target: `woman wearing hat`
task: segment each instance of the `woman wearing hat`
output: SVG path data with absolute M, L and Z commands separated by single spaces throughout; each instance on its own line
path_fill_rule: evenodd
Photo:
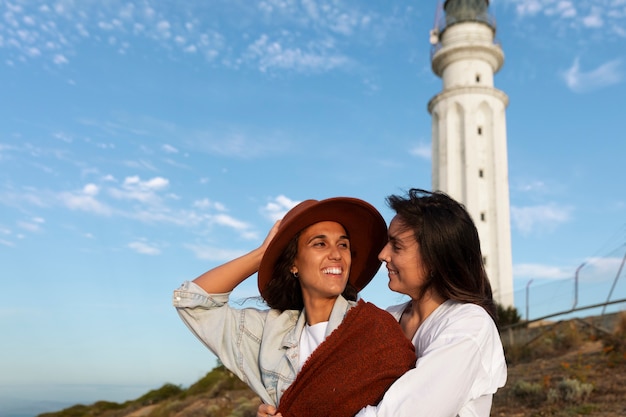
M 319 201 L 306 200 L 289 211 L 282 220 L 276 223 L 260 247 L 238 258 L 217 267 L 184 284 L 174 292 L 174 305 L 186 325 L 220 360 L 225 366 L 251 387 L 266 404 L 276 405 L 283 416 L 352 416 L 365 405 L 377 403 L 388 386 L 416 363 L 414 349 L 390 314 L 362 301 L 357 301 L 357 292 L 367 285 L 381 266 L 376 256 L 388 240 L 384 219 L 374 207 L 359 199 L 339 197 Z M 238 285 L 254 273 L 258 275 L 259 292 L 270 309 L 261 310 L 252 308 L 235 309 L 228 304 L 229 293 Z

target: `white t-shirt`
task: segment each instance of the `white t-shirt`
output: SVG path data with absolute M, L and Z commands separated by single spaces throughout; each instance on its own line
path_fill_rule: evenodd
M 469 417 L 489 417 L 493 394 L 505 384 L 507 374 L 505 358 L 498 330 L 488 313 L 480 306 L 448 300 L 436 309 L 421 325 L 412 339 L 416 349 L 416 368 L 407 372 L 391 386 L 378 406 L 369 406 L 358 412 L 357 417 L 448 417 L 452 416 Z M 392 306 L 387 309 L 398 321 L 406 305 Z
M 298 372 L 302 369 L 303 365 L 312 353 L 325 339 L 328 322 L 326 321 L 315 324 L 311 326 L 307 324 L 304 327 L 300 338 L 299 351 L 299 365 Z

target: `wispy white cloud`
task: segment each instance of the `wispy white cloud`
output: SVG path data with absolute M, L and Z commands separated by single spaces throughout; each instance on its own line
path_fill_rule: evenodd
M 604 20 L 601 12 L 601 8 L 597 7 L 593 7 L 589 13 L 582 18 L 582 22 L 585 27 L 592 28 L 601 28 L 604 24 Z
M 538 230 L 553 230 L 559 225 L 570 221 L 573 208 L 565 206 L 559 206 L 555 204 L 546 204 L 548 205 L 524 206 L 526 207 L 515 206 L 511 206 L 511 216 L 512 222 L 519 231 L 523 234 L 529 234 Z
M 143 240 L 139 240 L 128 243 L 128 247 L 134 251 L 140 254 L 151 255 L 158 255 L 161 253 L 161 249 L 154 245 L 152 245 Z
M 244 60 L 255 62 L 261 72 L 265 72 L 276 69 L 281 70 L 292 70 L 298 72 L 325 72 L 340 67 L 344 67 L 350 64 L 350 59 L 334 51 L 325 43 L 312 43 L 308 45 L 306 51 L 300 47 L 286 46 L 280 40 L 270 40 L 269 35 L 263 34 L 249 46 L 247 51 L 244 55 Z
M 17 223 L 18 227 L 25 230 L 29 232 L 39 232 L 42 230 L 42 226 L 45 222 L 44 218 L 39 217 L 35 217 L 27 221 L 20 221 Z
M 161 177 L 155 177 L 143 182 L 139 176 L 126 177 L 120 188 L 113 188 L 109 189 L 110 195 L 119 199 L 136 200 L 145 203 L 157 204 L 161 201 L 161 197 L 159 196 L 158 192 L 167 188 L 169 184 L 169 180 Z
M 57 65 L 61 65 L 68 64 L 69 62 L 69 60 L 62 54 L 55 54 L 52 59 L 53 63 L 54 63 Z
M 291 199 L 283 195 L 278 195 L 274 200 L 267 203 L 261 210 L 264 216 L 274 222 L 278 220 L 283 218 L 286 213 L 292 208 L 296 206 L 300 202 Z
M 613 281 L 617 274 L 622 263 L 623 259 L 616 257 L 593 257 L 585 260 L 585 265 L 581 268 L 579 276 L 581 282 L 600 282 Z M 626 274 L 626 272 L 622 268 L 622 273 Z
M 194 201 L 193 203 L 193 207 L 196 208 L 204 210 L 213 209 L 222 212 L 226 211 L 226 208 L 222 203 L 213 201 L 207 198 L 202 199 Z
M 544 6 L 541 0 L 512 0 L 515 5 L 516 11 L 518 15 L 523 16 L 534 15 L 538 13 L 542 10 Z
M 156 167 L 154 165 L 151 161 L 142 159 L 137 159 L 139 160 L 126 160 L 122 162 L 124 165 L 130 168 L 137 169 L 152 171 L 157 171 Z
M 174 154 L 178 153 L 180 151 L 175 147 L 173 146 L 168 144 L 164 144 L 163 146 L 162 144 L 162 150 L 167 153 Z
M 167 39 L 171 37 L 171 27 L 170 23 L 166 20 L 162 20 L 157 23 L 156 27 L 157 31 L 162 37 Z
M 61 192 L 58 194 L 58 198 L 62 205 L 72 210 L 84 211 L 99 215 L 109 216 L 113 214 L 113 209 L 106 204 L 101 202 L 96 198 L 99 192 L 99 187 L 94 184 L 88 184 L 79 191 L 71 191 Z
M 66 143 L 72 143 L 74 140 L 74 138 L 70 135 L 64 132 L 56 132 L 52 134 L 53 139 L 54 138 L 60 140 Z
M 559 1 L 556 6 L 555 9 L 558 15 L 559 15 L 564 18 L 574 18 L 577 14 L 574 4 L 572 1 Z
M 211 217 L 211 221 L 216 224 L 223 226 L 227 226 L 236 230 L 245 230 L 249 229 L 250 225 L 245 222 L 236 219 L 226 214 L 218 214 Z
M 554 2 L 554 1 L 541 6 L 539 10 L 542 10 L 546 16 L 554 17 L 564 19 L 569 19 L 574 17 L 577 15 L 577 11 L 573 2 L 568 0 L 562 0 Z
M 115 49 L 121 54 L 132 52 L 135 44 L 148 40 L 169 53 L 194 54 L 210 62 L 231 67 L 251 65 L 263 71 L 323 72 L 345 67 L 355 61 L 339 45 L 348 40 L 372 44 L 397 28 L 402 21 L 408 19 L 399 10 L 395 16 L 381 16 L 376 13 L 375 8 L 360 2 L 321 2 L 314 0 L 263 0 L 256 2 L 229 2 L 228 7 L 208 7 L 204 4 L 188 2 L 177 5 L 177 12 L 173 14 L 169 4 L 152 0 L 138 1 L 111 0 L 106 2 L 58 2 L 51 6 L 30 3 L 6 4 L 4 13 L 0 18 L 0 48 L 8 52 L 6 61 L 12 65 L 34 59 L 44 59 L 59 66 L 71 65 L 71 59 L 93 43 L 99 43 Z
M 520 182 L 513 187 L 516 189 L 524 192 L 539 193 L 545 193 L 548 188 L 545 182 L 541 180 L 530 180 L 532 181 Z
M 326 31 L 344 36 L 349 36 L 360 30 L 364 30 L 368 28 L 373 20 L 377 18 L 376 14 L 370 11 L 365 11 L 356 7 L 338 2 L 321 2 L 314 0 L 304 0 L 300 1 L 288 0 L 263 0 L 258 3 L 258 9 L 269 19 L 278 19 L 282 21 L 288 21 L 302 29 L 312 26 L 321 31 Z
M 513 274 L 516 279 L 543 279 L 550 280 L 573 279 L 577 276 L 580 283 L 592 283 L 611 282 L 615 279 L 623 259 L 620 257 L 593 257 L 587 259 L 581 264 L 566 266 L 559 266 L 529 263 L 515 264 L 513 267 Z
M 49 192 L 42 191 L 31 187 L 25 187 L 22 189 L 16 190 L 12 188 L 5 189 L 0 192 L 0 204 L 8 206 L 21 208 L 25 206 L 48 207 L 53 204 L 52 199 Z
M 200 225 L 206 225 L 210 223 L 210 216 L 198 213 L 192 210 L 170 207 L 163 204 L 156 205 L 151 204 L 147 205 L 119 208 L 117 215 L 145 223 L 154 224 L 167 224 L 179 226 L 185 228 L 196 227 Z
M 58 65 L 64 65 L 70 63 L 68 55 L 78 53 L 85 41 L 104 43 L 114 47 L 122 54 L 126 54 L 136 40 L 148 39 L 168 50 L 175 49 L 187 52 L 191 48 L 202 52 L 206 51 L 206 57 L 213 56 L 222 49 L 223 36 L 208 27 L 197 30 L 189 30 L 198 26 L 191 21 L 171 21 L 166 17 L 168 13 L 167 6 L 150 0 L 141 3 L 112 0 L 105 3 L 91 2 L 70 2 L 56 3 L 53 9 L 47 6 L 38 7 L 34 4 L 25 4 L 14 7 L 7 7 L 8 11 L 2 15 L 5 25 L 0 24 L 0 48 L 7 48 L 15 58 L 11 62 L 43 57 Z M 195 16 L 194 5 L 190 4 L 182 10 L 182 15 Z
M 230 250 L 219 247 L 206 246 L 189 244 L 185 246 L 192 251 L 198 259 L 219 262 L 224 262 L 229 261 L 238 257 L 242 255 L 248 251 L 241 250 Z
M 432 156 L 432 153 L 431 144 L 429 143 L 420 142 L 409 150 L 409 153 L 414 156 L 427 160 L 431 160 Z
M 626 14 L 622 0 L 590 0 L 584 1 L 562 0 L 503 0 L 504 3 L 513 5 L 517 16 L 523 19 L 529 19 L 544 16 L 550 18 L 554 24 L 562 30 L 573 30 L 588 29 L 597 31 L 607 29 L 616 33 L 615 27 L 619 28 L 625 26 Z
M 0 245 L 1 245 L 9 247 L 14 247 L 16 243 L 3 239 L 0 238 Z
M 8 228 L 4 227 L 0 225 L 0 245 L 6 246 L 9 247 L 14 247 L 16 243 L 12 242 L 14 241 L 6 240 L 11 238 L 12 236 L 12 231 Z
M 585 72 L 580 70 L 580 59 L 576 58 L 571 67 L 566 70 L 562 73 L 562 77 L 568 88 L 577 93 L 583 93 L 595 90 L 619 83 L 623 80 L 623 73 L 621 60 L 613 60 L 605 63 L 592 70 Z
M 200 151 L 216 155 L 240 158 L 252 158 L 261 157 L 270 154 L 274 155 L 288 151 L 291 146 L 290 141 L 284 137 L 282 132 L 245 131 L 240 128 L 237 128 L 223 132 L 205 131 L 188 132 L 187 137 L 191 138 L 187 143 L 189 148 Z
M 59 191 L 31 188 L 20 191 L 5 189 L 0 192 L 0 204 L 19 208 L 23 210 L 30 210 L 29 205 L 49 210 L 59 206 L 72 211 L 81 211 L 97 216 L 115 217 L 138 221 L 147 224 L 169 224 L 202 233 L 214 227 L 224 227 L 232 230 L 244 240 L 258 240 L 258 232 L 250 223 L 227 214 L 227 208 L 221 203 L 207 198 L 194 201 L 190 207 L 181 207 L 182 198 L 169 190 L 169 180 L 162 177 L 155 177 L 145 180 L 138 176 L 127 176 L 120 185 L 113 176 L 108 175 L 101 178 L 101 184 L 91 182 L 76 190 Z M 40 232 L 45 221 L 43 217 L 35 217 L 28 220 L 22 220 L 16 223 L 19 228 L 31 232 Z M 15 235 L 6 236 L 5 241 L 11 242 Z M 135 250 L 140 247 L 135 245 Z
M 518 279 L 522 278 L 539 279 L 563 279 L 570 278 L 574 275 L 571 267 L 564 267 L 549 265 L 526 263 L 518 264 L 513 265 L 513 276 Z
M 16 148 L 15 146 L 7 144 L 1 143 L 0 144 L 0 161 L 6 160 L 12 157 L 11 156 L 11 155 Z
M 611 28 L 611 32 L 621 38 L 626 38 L 626 28 L 618 24 L 613 24 L 609 27 Z

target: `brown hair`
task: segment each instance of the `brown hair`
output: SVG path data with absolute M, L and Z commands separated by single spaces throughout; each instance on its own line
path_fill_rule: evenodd
M 422 259 L 429 274 L 427 280 L 422 289 L 422 297 L 428 289 L 432 289 L 442 297 L 462 302 L 477 304 L 485 309 L 497 324 L 497 311 L 493 298 L 491 286 L 484 267 L 478 232 L 473 221 L 464 206 L 442 192 L 431 192 L 420 189 L 410 189 L 406 196 L 391 195 L 387 197 L 387 203 L 395 212 L 406 228 L 412 230 L 417 241 Z

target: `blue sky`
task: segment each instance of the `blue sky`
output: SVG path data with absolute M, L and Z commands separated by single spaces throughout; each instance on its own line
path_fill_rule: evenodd
M 214 367 L 215 359 L 187 330 L 171 306 L 171 293 L 181 282 L 259 245 L 275 219 L 300 200 L 345 195 L 363 198 L 378 207 L 388 221 L 393 215 L 384 203 L 385 196 L 414 187 L 431 188 L 430 118 L 425 105 L 442 87 L 430 69 L 429 31 L 433 26 L 437 1 L 278 0 L 136 1 L 0 1 L 0 327 L 0 411 L 21 399 L 90 403 L 97 400 L 124 401 L 168 382 L 188 386 Z M 581 264 L 579 306 L 605 301 L 626 250 L 626 203 L 624 161 L 626 146 L 626 0 L 497 0 L 490 6 L 498 24 L 497 37 L 505 52 L 505 64 L 494 81 L 510 98 L 507 116 L 515 301 L 522 314 L 530 308 L 530 318 L 572 307 L 575 269 Z M 383 307 L 403 300 L 386 288 L 386 276 L 382 271 L 362 296 Z M 252 278 L 235 293 L 240 298 L 256 295 L 256 284 Z M 612 299 L 626 296 L 623 276 L 613 290 Z

